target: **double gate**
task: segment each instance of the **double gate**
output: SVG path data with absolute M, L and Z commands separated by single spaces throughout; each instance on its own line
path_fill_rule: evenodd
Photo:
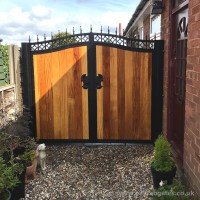
M 153 141 L 162 129 L 162 78 L 163 56 L 163 41 L 142 40 L 138 40 L 116 35 L 101 33 L 90 33 L 79 34 L 38 42 L 32 43 L 22 43 L 22 76 L 23 100 L 26 107 L 30 108 L 33 116 L 33 123 L 32 130 L 36 137 L 41 140 L 63 140 L 74 141 L 101 142 L 103 141 L 112 142 Z

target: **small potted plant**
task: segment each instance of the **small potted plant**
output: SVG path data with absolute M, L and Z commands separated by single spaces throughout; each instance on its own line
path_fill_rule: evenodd
M 11 194 L 10 191 L 14 189 L 20 182 L 19 179 L 19 175 L 22 171 L 22 167 L 19 163 L 15 162 L 14 158 L 12 156 L 10 160 L 6 162 L 3 158 L 4 157 L 0 156 L 0 200 L 6 200 L 11 198 Z
M 23 162 L 26 167 L 25 182 L 26 184 L 28 181 L 28 177 L 32 176 L 33 180 L 35 178 L 37 165 L 37 154 L 35 150 L 26 150 L 23 154 L 19 156 L 19 159 Z
M 23 162 L 25 166 L 29 166 L 32 165 L 32 161 L 34 160 L 35 156 L 35 151 L 33 150 L 28 150 L 30 151 L 26 150 L 23 154 L 19 156 L 20 160 L 22 160 L 22 162 Z
M 32 152 L 30 153 L 31 155 L 33 151 L 31 150 L 36 149 L 36 143 L 34 139 L 35 138 L 30 137 L 31 133 L 30 128 L 29 128 L 31 124 L 31 116 L 29 111 L 25 108 L 24 108 L 22 113 L 20 113 L 15 121 L 12 121 L 4 127 L 1 128 L 0 133 L 0 152 L 2 156 L 2 158 L 7 162 L 5 163 L 9 162 L 9 159 L 12 158 L 14 159 L 16 163 L 20 164 L 22 171 L 22 173 L 18 174 L 19 181 L 20 183 L 16 185 L 12 191 L 11 199 L 15 199 L 24 198 L 25 196 L 25 179 L 26 165 L 27 163 L 21 160 L 20 157 L 21 156 L 25 153 L 24 157 L 28 156 L 27 152 Z
M 8 190 L 12 190 L 18 183 L 19 185 L 18 172 L 19 168 L 19 164 L 17 163 L 14 164 L 13 161 L 11 165 L 11 163 L 6 163 L 4 159 L 1 156 L 0 159 L 0 193 L 0 200 L 10 199 L 11 197 L 10 191 Z
M 17 199 L 15 195 L 14 196 L 13 193 L 16 189 L 17 188 L 21 186 L 23 178 L 24 171 L 24 167 L 20 160 L 18 160 L 16 156 L 14 154 L 14 149 L 20 145 L 20 138 L 17 136 L 13 134 L 10 134 L 4 131 L 5 130 L 0 130 L 0 147 L 1 167 L 2 167 L 0 171 L 1 173 L 0 178 L 2 182 L 1 187 L 8 189 L 10 189 L 11 194 L 12 192 L 11 199 L 13 199 L 12 197 L 13 195 L 16 200 Z M 8 183 L 6 183 L 6 179 L 9 180 L 8 182 L 12 185 L 8 185 Z M 16 184 L 16 180 L 18 180 L 17 182 Z M 20 194 L 19 191 L 18 194 Z
M 160 182 L 166 180 L 168 185 L 172 184 L 174 178 L 176 173 L 176 168 L 174 160 L 172 159 L 171 152 L 171 146 L 170 144 L 164 136 L 165 135 L 160 135 L 155 142 L 154 152 L 154 156 L 151 165 L 151 172 L 152 172 L 154 188 L 158 188 Z
M 4 128 L 6 133 L 11 135 L 13 137 L 18 137 L 19 141 L 18 143 L 13 150 L 13 155 L 18 158 L 18 160 L 22 162 L 25 168 L 26 173 L 25 173 L 20 177 L 21 179 L 21 186 L 15 189 L 14 193 L 17 195 L 18 194 L 20 189 L 22 196 L 21 194 L 22 199 L 24 196 L 26 177 L 27 179 L 27 174 L 31 174 L 30 171 L 34 172 L 32 176 L 33 176 L 34 179 L 37 164 L 36 153 L 36 146 L 37 148 L 36 142 L 34 138 L 30 136 L 31 134 L 30 128 L 31 122 L 31 117 L 30 112 L 28 109 L 24 108 L 23 113 L 19 113 L 17 120 L 10 123 Z

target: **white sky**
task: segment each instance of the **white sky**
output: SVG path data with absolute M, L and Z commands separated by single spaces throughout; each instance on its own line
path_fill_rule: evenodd
M 81 25 L 83 32 L 90 32 L 90 25 L 92 24 L 94 32 L 100 32 L 101 24 L 103 27 L 103 31 L 107 33 L 107 27 L 110 27 L 111 32 L 114 32 L 119 23 L 122 23 L 122 27 L 124 30 L 126 26 L 140 1 L 141 0 L 0 0 L 0 38 L 3 39 L 3 44 L 19 44 L 22 42 L 27 42 L 30 34 L 32 41 L 35 41 L 38 34 L 40 38 L 45 34 L 47 35 L 47 40 L 50 35 L 58 32 L 58 30 L 63 31 L 67 29 L 71 34 L 74 26 L 75 30 L 75 33 L 79 33 L 80 27 Z

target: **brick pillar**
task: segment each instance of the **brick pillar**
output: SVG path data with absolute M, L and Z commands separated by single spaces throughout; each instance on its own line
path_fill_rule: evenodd
M 146 36 L 148 40 L 150 37 L 150 15 L 148 15 L 143 22 L 144 29 L 143 34 L 143 38 L 146 39 Z
M 187 60 L 186 83 L 186 103 L 185 124 L 185 128 L 184 149 L 184 167 L 186 178 L 189 182 L 192 188 L 200 195 L 200 4 L 199 0 L 189 0 L 189 10 L 188 33 L 188 39 Z

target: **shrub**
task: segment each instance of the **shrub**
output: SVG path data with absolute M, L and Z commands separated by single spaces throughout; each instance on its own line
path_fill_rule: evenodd
M 30 166 L 31 165 L 33 160 L 34 160 L 36 154 L 34 150 L 27 150 L 21 155 L 19 155 L 20 160 L 22 160 L 22 162 L 23 162 L 25 166 Z
M 175 163 L 172 159 L 171 154 L 171 146 L 169 142 L 167 140 L 163 135 L 160 135 L 157 139 L 155 143 L 154 152 L 154 157 L 152 163 L 152 167 L 157 171 L 166 172 L 170 171 L 175 167 Z
M 6 189 L 10 189 L 12 190 L 16 185 L 20 183 L 18 176 L 22 171 L 22 165 L 18 163 L 14 162 L 13 156 L 7 163 L 0 155 L 0 158 L 0 190 L 0 194 L 2 194 Z
M 166 185 L 166 184 L 162 186 L 155 190 L 152 200 L 190 200 L 190 198 L 189 193 L 186 192 L 185 187 L 179 180 L 175 180 L 171 185 Z
M 5 80 L 4 80 L 6 84 L 9 84 L 9 60 L 8 49 L 8 45 L 0 45 L 0 50 L 2 53 L 3 68 L 3 72 L 5 77 Z

